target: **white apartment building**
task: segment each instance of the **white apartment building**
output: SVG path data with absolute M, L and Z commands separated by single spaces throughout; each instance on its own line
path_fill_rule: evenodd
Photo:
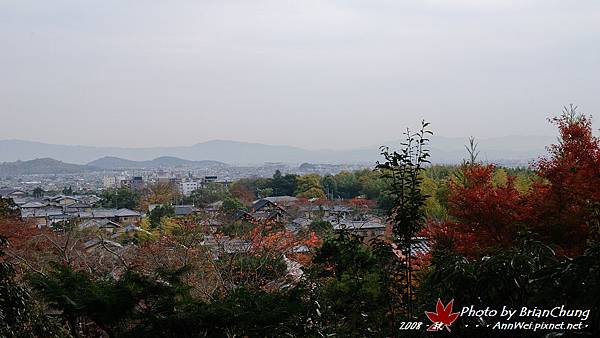
M 179 189 L 181 193 L 185 196 L 189 196 L 192 192 L 200 187 L 200 184 L 196 181 L 184 181 L 179 183 Z
M 104 176 L 103 179 L 103 187 L 107 189 L 109 188 L 113 188 L 117 187 L 117 183 L 118 183 L 117 177 L 113 176 Z

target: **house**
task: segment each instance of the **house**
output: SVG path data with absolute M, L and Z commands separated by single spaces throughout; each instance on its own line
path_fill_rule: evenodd
M 248 212 L 244 210 L 237 210 L 233 215 L 232 219 L 236 221 L 246 221 L 251 222 L 255 220 L 251 213 Z
M 345 219 L 351 215 L 353 211 L 352 207 L 344 205 L 336 205 L 332 206 L 315 204 L 310 204 L 312 205 L 303 206 L 300 210 L 304 217 L 310 219 L 329 219 L 334 220 L 341 219 Z
M 87 204 L 91 206 L 93 206 L 102 200 L 101 199 L 101 198 L 97 196 L 93 195 L 78 195 L 77 198 L 79 202 Z
M 267 199 L 263 199 L 256 201 L 252 206 L 252 212 L 264 212 L 269 211 L 267 212 L 278 210 L 284 210 L 275 203 Z
M 33 219 L 37 227 L 42 227 L 49 226 L 58 219 L 62 216 L 63 219 L 65 217 L 62 208 L 50 207 L 46 207 L 42 208 L 29 208 L 21 209 L 21 219 Z
M 365 240 L 369 240 L 377 237 L 384 236 L 386 228 L 386 224 L 377 220 L 357 221 L 352 221 L 342 220 L 338 223 L 333 224 L 334 231 L 343 231 L 345 230 L 365 238 Z
M 114 219 L 119 223 L 125 224 L 134 223 L 138 223 L 141 219 L 142 215 L 138 212 L 128 209 L 123 208 L 115 211 L 114 215 Z
M 197 211 L 195 207 L 192 205 L 175 205 L 173 207 L 175 211 L 175 215 L 178 216 L 187 216 L 192 214 L 196 212 Z
M 92 209 L 81 211 L 67 207 L 59 207 L 50 205 L 43 208 L 29 208 L 21 209 L 21 218 L 26 219 L 35 219 L 36 224 L 39 226 L 49 226 L 57 222 L 78 219 L 86 220 L 93 219 L 107 219 L 116 223 L 122 224 L 137 223 L 141 220 L 141 213 L 127 209 Z
M 281 223 L 285 223 L 289 221 L 290 217 L 286 210 L 274 203 L 266 199 L 261 199 L 254 203 L 250 212 L 242 210 L 238 210 L 233 216 L 233 220 L 243 220 L 251 222 L 254 221 L 268 221 Z
M 81 202 L 78 201 L 78 202 L 71 204 L 65 207 L 65 210 L 68 212 L 76 212 L 87 211 L 91 211 L 92 207 L 91 205 Z
M 232 254 L 239 253 L 245 253 L 249 251 L 252 246 L 252 242 L 249 240 L 236 239 L 224 238 L 217 238 L 211 235 L 207 235 L 202 243 L 202 245 L 206 246 L 212 253 L 214 259 L 218 259 L 222 255 Z
M 7 188 L 0 188 L 0 197 L 5 198 L 13 198 L 11 199 L 18 198 L 22 198 L 26 196 L 25 192 L 19 189 Z
M 19 206 L 21 210 L 22 209 L 38 209 L 47 207 L 50 204 L 46 201 L 36 200 L 32 200 L 30 201 L 25 203 Z
M 330 215 L 329 212 L 330 208 L 328 206 L 324 205 L 307 205 L 300 208 L 300 211 L 303 216 L 303 218 L 310 219 L 319 219 L 327 217 Z
M 140 232 L 149 235 L 151 235 L 152 234 L 148 231 L 133 224 L 130 224 L 126 226 L 122 229 L 126 232 L 124 233 L 129 233 Z
M 108 219 L 91 219 L 83 221 L 79 224 L 79 228 L 84 229 L 89 229 L 91 228 L 103 230 L 111 234 L 117 233 L 118 229 L 122 228 L 121 224 L 115 222 Z
M 288 196 L 269 196 L 271 197 L 267 197 L 263 198 L 263 199 L 279 205 L 290 205 L 294 204 L 298 201 L 298 197 Z M 260 200 L 257 200 L 252 203 L 255 203 L 259 201 Z
M 118 250 L 123 248 L 123 246 L 119 243 L 105 239 L 100 239 L 96 238 L 85 242 L 83 245 L 86 251 L 89 252 L 93 251 L 99 247 L 104 247 L 111 248 L 111 250 Z
M 70 196 L 61 195 L 57 195 L 49 198 L 49 202 L 53 205 L 63 207 L 65 207 L 78 202 L 78 199 L 74 197 Z
M 223 204 L 223 201 L 217 201 L 207 205 L 204 209 L 204 211 L 212 215 L 214 215 L 219 212 L 220 212 Z

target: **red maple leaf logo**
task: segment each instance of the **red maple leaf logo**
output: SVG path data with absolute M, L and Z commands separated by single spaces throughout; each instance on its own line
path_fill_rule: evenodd
M 452 299 L 445 307 L 439 298 L 436 305 L 436 312 L 426 312 L 427 317 L 431 320 L 433 324 L 428 327 L 427 331 L 438 331 L 445 327 L 449 333 L 451 331 L 449 326 L 458 318 L 459 314 L 458 312 L 454 313 L 452 311 L 453 303 Z

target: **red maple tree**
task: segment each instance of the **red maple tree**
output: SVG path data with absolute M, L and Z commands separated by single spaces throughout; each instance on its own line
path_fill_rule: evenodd
M 583 252 L 590 237 L 593 233 L 593 228 L 599 226 L 600 218 L 600 143 L 598 138 L 593 136 L 591 117 L 576 113 L 572 106 L 561 115 L 550 120 L 558 127 L 560 134 L 560 142 L 547 148 L 551 157 L 541 159 L 535 163 L 536 174 L 544 180 L 534 184 L 530 197 L 531 213 L 528 221 L 535 230 L 542 235 L 546 241 L 556 246 L 559 252 L 566 254 L 579 254 Z
M 463 166 L 462 179 L 450 182 L 450 192 L 448 202 L 450 220 L 432 222 L 423 232 L 439 244 L 443 241 L 455 251 L 470 257 L 475 257 L 485 253 L 487 249 L 494 247 L 502 247 L 510 245 L 515 238 L 524 221 L 529 210 L 523 194 L 519 193 L 514 184 L 515 178 L 509 176 L 505 184 L 494 184 L 493 177 L 495 165 L 470 164 Z

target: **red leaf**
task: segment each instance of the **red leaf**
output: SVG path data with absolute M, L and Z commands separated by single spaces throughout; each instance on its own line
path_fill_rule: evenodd
M 450 332 L 449 326 L 458 318 L 459 314 L 458 312 L 454 313 L 452 311 L 453 303 L 452 299 L 445 307 L 439 298 L 436 305 L 436 312 L 426 312 L 427 317 L 431 320 L 433 324 L 428 328 L 428 331 L 437 331 L 444 327 Z

